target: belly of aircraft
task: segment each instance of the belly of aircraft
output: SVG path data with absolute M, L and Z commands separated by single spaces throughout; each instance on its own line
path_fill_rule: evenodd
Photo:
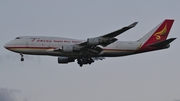
M 50 48 L 40 48 L 26 47 L 27 48 L 23 47 L 12 47 L 10 50 L 14 52 L 20 53 L 23 54 L 38 55 L 43 55 L 58 56 L 63 56 L 74 57 L 78 57 L 82 55 L 80 52 L 68 52 L 68 53 L 57 51 L 58 52 L 48 51 L 46 50 Z M 129 50 L 115 49 L 103 49 L 103 51 L 99 54 L 92 55 L 95 57 L 101 56 L 102 57 L 112 57 L 123 56 L 127 55 L 132 54 L 136 51 L 132 50 Z M 88 57 L 88 54 L 87 55 Z

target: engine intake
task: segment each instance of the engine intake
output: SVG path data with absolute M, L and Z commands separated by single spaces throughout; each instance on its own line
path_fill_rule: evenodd
M 61 64 L 66 64 L 70 62 L 74 62 L 76 60 L 74 58 L 64 57 L 58 57 L 58 63 Z

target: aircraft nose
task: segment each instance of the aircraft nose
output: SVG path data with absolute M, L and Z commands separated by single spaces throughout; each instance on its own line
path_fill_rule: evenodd
M 7 42 L 4 46 L 4 48 L 8 49 L 7 48 Z
M 9 42 L 5 44 L 4 47 L 4 48 L 8 49 L 9 46 L 10 48 L 11 44 Z

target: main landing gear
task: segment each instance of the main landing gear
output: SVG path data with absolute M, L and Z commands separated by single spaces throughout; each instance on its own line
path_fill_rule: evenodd
M 21 61 L 23 62 L 24 61 L 23 54 L 19 54 L 21 55 Z
M 79 58 L 78 57 L 77 62 L 81 68 L 84 64 L 90 64 L 94 62 L 94 60 L 90 58 Z

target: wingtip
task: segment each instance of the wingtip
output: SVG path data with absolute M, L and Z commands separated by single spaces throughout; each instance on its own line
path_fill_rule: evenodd
M 128 26 L 131 27 L 135 27 L 136 26 L 138 22 L 135 22 L 130 25 Z
M 174 40 L 178 38 L 176 38 L 169 38 L 169 40 Z

